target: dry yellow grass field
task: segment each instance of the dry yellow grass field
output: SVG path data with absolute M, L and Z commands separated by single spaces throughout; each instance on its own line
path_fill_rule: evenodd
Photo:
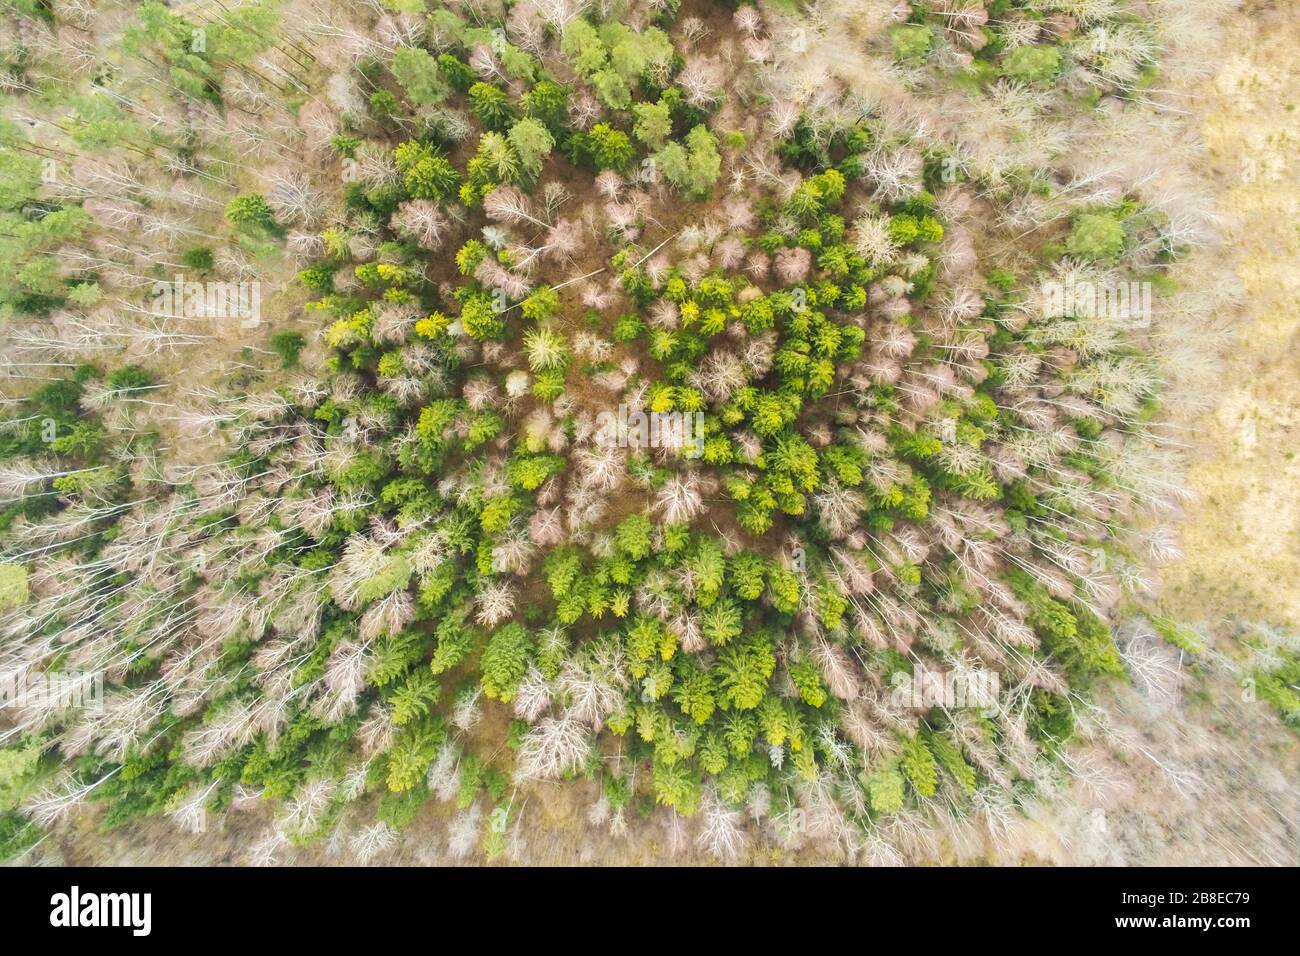
M 1219 625 L 1229 615 L 1239 615 L 1294 629 L 1300 626 L 1300 468 L 1297 427 L 1300 423 L 1300 270 L 1300 193 L 1297 189 L 1296 155 L 1300 145 L 1300 26 L 1293 3 L 1250 3 L 1225 23 L 1225 60 L 1195 106 L 1211 162 L 1219 209 L 1227 219 L 1224 246 L 1217 254 L 1229 257 L 1245 293 L 1215 410 L 1188 429 L 1200 448 L 1188 482 L 1196 497 L 1181 530 L 1186 558 L 1163 570 L 1170 612 L 1207 625 Z

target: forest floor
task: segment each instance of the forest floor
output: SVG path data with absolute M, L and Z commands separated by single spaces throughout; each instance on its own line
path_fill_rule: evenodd
M 1300 196 L 1294 159 L 1300 146 L 1300 25 L 1289 2 L 1247 2 L 1226 22 L 1222 59 L 1214 76 L 1190 91 L 1189 103 L 1208 149 L 1208 176 L 1225 220 L 1223 246 L 1210 254 L 1230 261 L 1245 294 L 1232 323 L 1236 333 L 1213 406 L 1188 423 L 1184 433 L 1193 448 L 1188 482 L 1194 497 L 1181 521 L 1182 558 L 1162 568 L 1161 610 L 1230 641 L 1234 620 L 1265 624 L 1293 632 L 1300 627 L 1300 284 Z M 1169 709 L 1154 708 L 1127 690 L 1116 690 L 1103 705 L 1145 756 L 1126 761 L 1099 755 L 1112 772 L 1106 785 L 1080 785 L 1023 821 L 994 846 L 920 848 L 912 862 L 1200 865 L 1231 863 L 1300 864 L 1300 746 L 1264 703 L 1246 700 L 1226 674 L 1206 676 Z M 631 811 L 627 833 L 617 838 L 589 821 L 587 811 L 599 794 L 591 783 L 564 783 L 533 789 L 524 806 L 530 863 L 633 865 L 710 862 L 689 846 L 670 854 L 661 810 L 644 820 Z M 182 834 L 166 819 L 102 833 L 91 815 L 84 815 L 38 849 L 39 859 L 72 864 L 238 864 L 267 827 L 263 812 L 233 813 L 203 835 Z M 393 864 L 446 863 L 448 807 L 429 802 L 392 851 L 376 861 Z M 747 863 L 818 863 L 816 852 L 764 848 Z M 285 852 L 281 862 L 320 864 L 352 862 L 321 847 Z

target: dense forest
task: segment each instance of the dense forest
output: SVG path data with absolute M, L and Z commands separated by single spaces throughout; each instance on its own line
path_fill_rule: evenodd
M 241 863 L 280 863 L 317 844 L 356 862 L 380 861 L 441 804 L 452 859 L 526 862 L 540 794 L 558 786 L 579 794 L 588 827 L 613 839 L 651 825 L 663 848 L 732 864 L 772 845 L 865 864 L 913 861 L 948 843 L 994 843 L 1024 807 L 1090 777 L 1079 741 L 1154 762 L 1175 791 L 1185 774 L 1113 727 L 1105 696 L 1117 684 L 1159 697 L 1196 667 L 1225 668 L 1292 727 L 1300 726 L 1300 642 L 1259 627 L 1228 648 L 1157 608 L 1156 568 L 1176 552 L 1184 435 L 1168 416 L 1213 392 L 1227 287 L 1172 278 L 1174 267 L 1218 238 L 1171 88 L 1206 69 L 1215 5 L 1127 0 L 964 0 L 734 3 L 723 0 L 197 0 L 188 3 L 9 0 L 3 28 L 0 140 L 0 680 L 0 857 L 22 859 L 75 819 L 106 831 L 158 817 L 193 833 L 239 813 L 258 822 Z

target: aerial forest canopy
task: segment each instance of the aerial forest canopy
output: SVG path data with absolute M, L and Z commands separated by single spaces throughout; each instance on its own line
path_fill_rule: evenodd
M 1180 4 L 1090 0 L 750 3 L 721 0 L 195 0 L 187 3 L 14 0 L 4 23 L 0 155 L 0 314 L 5 404 L 0 436 L 0 675 L 20 700 L 0 712 L 0 858 L 22 854 L 71 818 L 113 829 L 160 816 L 195 832 L 241 814 L 258 823 L 244 862 L 281 862 L 314 845 L 376 860 L 434 813 L 450 820 L 446 844 L 454 858 L 528 860 L 530 833 L 560 789 L 574 793 L 591 825 L 616 835 L 653 824 L 665 845 L 733 862 L 768 844 L 867 863 L 906 860 L 940 839 L 981 840 L 1083 771 L 1071 747 L 1110 739 L 1104 688 L 1149 678 L 1155 647 L 1194 657 L 1206 649 L 1177 621 L 1142 614 L 1181 494 L 1161 402 L 1215 374 L 1187 341 L 1213 319 L 1213 297 L 1169 280 L 1168 267 L 1214 236 L 1198 195 L 1151 143 L 1178 116 L 1156 108 L 1160 88 L 1200 54 Z M 1258 692 L 1295 721 L 1297 656 L 1286 651 L 1257 673 Z

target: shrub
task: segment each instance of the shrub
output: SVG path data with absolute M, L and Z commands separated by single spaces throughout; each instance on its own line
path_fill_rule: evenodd
M 1110 261 L 1116 258 L 1122 250 L 1125 242 L 1123 225 L 1110 215 L 1097 213 L 1086 213 L 1075 217 L 1071 231 L 1066 242 L 1066 252 L 1081 259 L 1097 261 Z
M 1016 48 L 1007 55 L 1003 62 L 1003 72 L 1010 78 L 1033 84 L 1046 84 L 1056 77 L 1061 65 L 1061 57 L 1058 49 L 1051 46 L 1037 46 L 1031 45 Z
M 904 61 L 919 62 L 929 53 L 934 36 L 933 31 L 923 24 L 903 24 L 892 27 L 888 33 L 896 57 Z
M 257 194 L 245 194 L 230 200 L 225 209 L 225 218 L 236 228 L 245 232 L 258 232 L 278 234 L 279 228 L 272 209 L 264 198 Z
M 283 368 L 289 368 L 296 365 L 300 352 L 305 346 L 305 339 L 300 333 L 288 330 L 277 333 L 271 337 L 270 343 L 272 350 L 280 356 Z

